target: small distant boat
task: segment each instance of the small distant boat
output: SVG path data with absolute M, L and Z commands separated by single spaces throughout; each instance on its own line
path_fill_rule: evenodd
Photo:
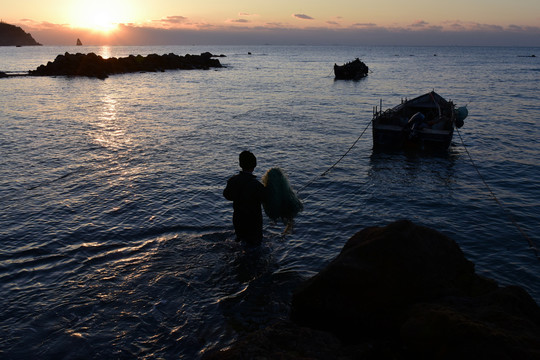
M 76 45 L 78 46 L 82 46 L 83 45 L 80 39 L 78 37 L 77 40 Z
M 369 70 L 368 66 L 364 63 L 358 58 L 354 59 L 356 60 L 343 64 L 345 65 L 340 65 L 334 64 L 334 69 L 335 79 L 342 80 L 356 80 L 364 77 L 368 75 Z
M 374 108 L 372 121 L 373 145 L 375 149 L 408 149 L 442 151 L 447 150 L 451 144 L 454 128 L 461 128 L 464 124 L 464 119 L 469 115 L 466 107 L 456 108 L 452 101 L 448 101 L 433 91 L 432 91 L 410 100 L 402 100 L 401 104 L 386 110 L 382 111 L 382 100 L 380 109 Z

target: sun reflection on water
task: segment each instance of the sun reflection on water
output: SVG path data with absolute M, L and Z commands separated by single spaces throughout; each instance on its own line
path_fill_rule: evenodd
M 112 57 L 112 50 L 110 46 L 104 45 L 106 46 L 101 46 L 100 50 L 98 52 L 102 58 L 107 59 L 111 57 Z
M 119 102 L 109 93 L 105 93 L 100 100 L 99 110 L 96 123 L 97 129 L 93 132 L 92 136 L 99 145 L 116 150 L 124 148 L 131 143 L 131 139 L 128 135 L 126 121 L 118 115 L 118 110 Z

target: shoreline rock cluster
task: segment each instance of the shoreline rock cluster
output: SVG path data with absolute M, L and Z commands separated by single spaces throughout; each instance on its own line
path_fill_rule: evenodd
M 338 256 L 322 271 L 301 285 L 293 295 L 289 321 L 279 320 L 266 328 L 247 335 L 228 348 L 210 353 L 204 359 L 250 359 L 254 358 L 307 359 L 540 359 L 540 308 L 526 291 L 516 286 L 500 286 L 494 281 L 475 274 L 473 263 L 467 260 L 458 245 L 452 240 L 437 231 L 403 220 L 381 227 L 366 228 L 350 238 Z
M 111 75 L 138 72 L 152 72 L 170 70 L 187 70 L 198 69 L 207 70 L 211 68 L 221 68 L 222 66 L 218 59 L 214 59 L 212 54 L 208 52 L 197 55 L 190 55 L 180 56 L 172 53 L 162 55 L 154 54 L 150 54 L 146 56 L 138 55 L 131 55 L 127 57 L 119 58 L 114 57 L 105 59 L 99 55 L 93 53 L 83 54 L 79 53 L 73 54 L 67 52 L 63 55 L 58 55 L 53 62 L 49 62 L 45 65 L 41 65 L 35 70 L 29 71 L 29 75 L 36 76 L 80 76 L 104 79 Z

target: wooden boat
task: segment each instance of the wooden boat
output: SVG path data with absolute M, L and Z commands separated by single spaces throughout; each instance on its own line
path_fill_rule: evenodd
M 456 108 L 453 102 L 446 100 L 438 94 L 433 91 L 410 100 L 402 100 L 401 104 L 382 112 L 382 100 L 380 108 L 374 107 L 372 123 L 373 141 L 374 149 L 410 149 L 444 151 L 448 149 L 452 140 L 454 127 L 459 128 L 463 125 L 468 112 L 466 107 Z
M 355 60 L 347 63 L 343 65 L 334 64 L 334 69 L 335 79 L 342 80 L 356 80 L 364 77 L 368 75 L 369 70 L 368 66 L 357 58 Z

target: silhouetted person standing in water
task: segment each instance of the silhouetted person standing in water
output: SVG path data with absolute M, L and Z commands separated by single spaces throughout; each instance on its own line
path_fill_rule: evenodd
M 239 163 L 242 170 L 239 174 L 233 176 L 227 181 L 227 185 L 223 192 L 224 197 L 228 200 L 233 201 L 233 223 L 237 239 L 237 241 L 244 241 L 249 244 L 256 245 L 260 244 L 262 240 L 262 227 L 263 223 L 261 206 L 266 198 L 266 189 L 256 177 L 252 174 L 257 164 L 256 158 L 254 154 L 248 151 L 243 151 L 239 156 Z

